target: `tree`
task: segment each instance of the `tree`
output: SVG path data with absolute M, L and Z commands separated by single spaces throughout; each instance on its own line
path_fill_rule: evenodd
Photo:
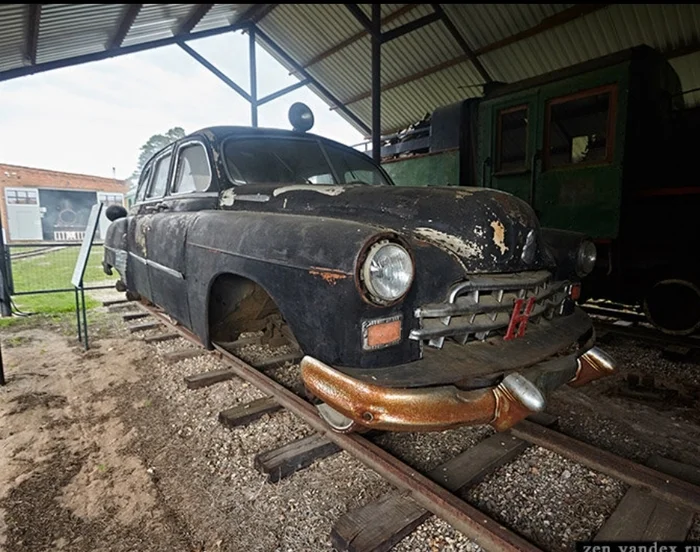
M 129 179 L 136 184 L 140 177 L 141 171 L 146 163 L 151 157 L 154 154 L 176 140 L 183 138 L 186 134 L 183 128 L 179 127 L 170 128 L 165 134 L 156 134 L 150 137 L 146 143 L 140 147 L 140 151 L 137 168 Z

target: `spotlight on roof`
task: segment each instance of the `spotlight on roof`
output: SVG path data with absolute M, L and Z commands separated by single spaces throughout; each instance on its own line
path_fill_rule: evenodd
M 292 104 L 289 110 L 288 117 L 291 124 L 294 130 L 300 132 L 305 132 L 311 129 L 314 124 L 314 116 L 310 108 L 305 103 L 297 102 Z

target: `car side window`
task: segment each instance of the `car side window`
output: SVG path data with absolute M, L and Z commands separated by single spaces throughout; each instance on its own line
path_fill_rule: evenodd
M 171 156 L 171 152 L 162 157 L 155 163 L 153 176 L 147 197 L 150 198 L 158 198 L 163 196 L 166 190 L 167 185 L 169 168 Z
M 209 188 L 211 181 L 211 171 L 207 153 L 204 147 L 201 143 L 192 143 L 179 148 L 175 177 L 172 192 L 174 194 L 180 194 L 194 192 L 204 192 Z
M 145 198 L 146 190 L 148 189 L 150 176 L 152 171 L 152 165 L 148 165 L 142 172 L 139 185 L 137 191 L 136 198 L 135 200 L 137 203 L 141 201 Z

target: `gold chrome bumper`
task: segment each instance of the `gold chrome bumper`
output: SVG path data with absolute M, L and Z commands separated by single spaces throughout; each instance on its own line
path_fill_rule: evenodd
M 336 431 L 351 431 L 359 426 L 390 431 L 435 431 L 465 425 L 491 424 L 498 431 L 505 430 L 532 413 L 543 410 L 546 405 L 546 395 L 563 383 L 579 386 L 614 372 L 614 363 L 606 353 L 595 347 L 579 357 L 573 356 L 555 358 L 517 372 L 508 373 L 496 387 L 465 391 L 451 385 L 419 388 L 388 388 L 355 379 L 312 357 L 303 357 L 301 364 L 302 378 L 308 390 L 326 404 L 318 410 Z

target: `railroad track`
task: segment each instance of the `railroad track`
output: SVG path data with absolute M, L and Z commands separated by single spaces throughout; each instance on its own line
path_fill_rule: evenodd
M 184 383 L 192 390 L 238 377 L 252 384 L 266 394 L 265 398 L 219 412 L 219 422 L 230 427 L 244 425 L 276 410 L 287 409 L 305 421 L 317 433 L 270 451 L 263 451 L 255 457 L 255 466 L 273 483 L 311 465 L 314 461 L 344 450 L 378 473 L 399 490 L 344 515 L 336 521 L 331 532 L 331 539 L 336 549 L 358 552 L 388 550 L 434 513 L 487 550 L 536 551 L 541 549 L 510 528 L 506 527 L 459 497 L 458 492 L 475 484 L 499 467 L 513 460 L 531 445 L 537 445 L 626 483 L 631 487 L 595 536 L 594 540 L 685 540 L 695 516 L 700 510 L 700 469 L 654 456 L 644 466 L 567 436 L 548 427 L 556 420 L 546 415 L 522 422 L 504 433 L 495 434 L 424 475 L 370 441 L 371 434 L 339 434 L 331 431 L 308 400 L 265 375 L 264 371 L 301 358 L 301 353 L 278 355 L 250 364 L 235 355 L 237 349 L 252 342 L 249 338 L 215 346 L 213 351 L 205 350 L 195 335 L 173 322 L 160 310 L 145 303 L 135 303 L 142 310 L 122 314 L 125 320 L 140 320 L 129 329 L 134 331 L 159 328 L 165 332 L 146 337 L 146 343 L 182 337 L 202 348 L 177 351 L 167 354 L 165 360 L 174 362 L 197 355 L 210 354 L 227 367 L 186 377 Z M 150 315 L 148 322 L 139 321 Z
M 700 360 L 700 335 L 696 334 L 688 336 L 665 334 L 646 323 L 646 319 L 643 314 L 631 310 L 623 305 L 603 306 L 595 304 L 587 303 L 581 306 L 591 317 L 594 323 L 599 341 L 604 342 L 610 336 L 617 335 L 653 344 L 659 346 L 666 357 L 673 360 Z

